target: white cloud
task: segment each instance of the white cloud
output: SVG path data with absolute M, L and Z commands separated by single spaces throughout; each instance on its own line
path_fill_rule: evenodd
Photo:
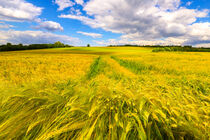
M 72 7 L 77 4 L 80 5 L 82 5 L 83 6 L 85 2 L 83 1 L 85 0 L 74 0 L 74 3 L 73 0 L 53 0 L 53 2 L 59 6 L 58 11 L 61 11 L 67 8 Z
M 0 0 L 0 20 L 7 21 L 33 21 L 37 19 L 37 17 L 41 14 L 42 10 L 42 8 L 34 6 L 33 4 L 29 3 L 24 0 Z
M 63 35 L 59 35 L 47 32 L 39 31 L 22 31 L 10 30 L 8 31 L 0 31 L 0 44 L 4 44 L 8 42 L 10 42 L 14 44 L 20 44 L 18 43 L 26 44 L 49 43 L 53 43 L 57 41 L 60 41 L 66 44 L 70 44 L 75 45 L 81 42 L 80 41 L 78 38 L 74 38 L 69 36 Z
M 123 45 L 127 44 L 136 45 L 183 45 L 181 44 L 185 41 L 183 39 L 169 38 L 168 38 L 164 40 L 137 40 L 137 41 L 135 40 L 131 40 L 123 38 L 119 39 L 112 39 L 97 41 L 99 40 L 95 41 L 97 40 L 93 41 L 99 45 L 106 45 L 104 46 L 111 45 Z
M 81 12 L 80 9 L 76 9 L 73 7 L 70 8 L 70 13 L 73 15 L 77 15 L 78 16 L 83 14 Z
M 188 34 L 184 36 L 187 40 L 187 41 L 183 43 L 188 44 L 196 44 L 194 45 L 205 44 L 210 43 L 210 22 L 206 22 L 204 23 L 195 23 L 189 26 L 188 29 Z
M 101 38 L 102 36 L 102 34 L 95 33 L 91 33 L 79 31 L 77 33 L 87 36 L 90 36 L 94 38 Z
M 77 4 L 83 5 L 84 3 L 84 1 L 82 0 L 75 0 Z
M 203 43 L 205 44 L 199 44 L 194 47 L 197 47 L 210 48 L 210 43 L 205 43 L 207 44 Z
M 189 1 L 185 4 L 188 6 L 189 6 L 194 2 L 190 1 Z
M 56 0 L 53 2 L 59 6 L 58 10 L 61 11 L 69 7 L 71 7 L 76 4 L 70 0 Z
M 92 19 L 81 15 L 76 15 L 70 14 L 68 15 L 61 15 L 58 17 L 63 18 L 67 18 L 79 20 L 83 22 L 88 25 L 90 25 L 90 26 L 95 28 L 99 27 L 95 21 L 95 20 Z
M 59 23 L 51 21 L 43 21 L 42 23 L 41 21 L 39 25 L 34 27 L 36 29 L 46 29 L 48 31 L 57 31 L 58 30 L 63 31 L 63 28 Z
M 195 25 L 198 18 L 203 18 L 208 16 L 209 11 L 207 10 L 188 9 L 180 6 L 181 2 L 180 0 L 118 0 L 91 0 L 85 4 L 82 10 L 88 14 L 86 16 L 82 15 L 71 14 L 65 15 L 63 14 L 58 17 L 63 18 L 67 18 L 79 20 L 85 24 L 90 26 L 94 28 L 99 28 L 116 33 L 121 33 L 123 34 L 122 38 L 127 38 L 127 40 L 140 41 L 149 41 L 161 43 L 165 41 L 167 44 L 172 42 L 166 42 L 170 39 L 172 41 L 177 39 L 183 41 L 182 44 L 191 43 L 195 46 L 197 43 L 208 42 L 205 40 L 210 40 L 210 32 L 207 33 L 208 35 L 202 31 L 196 35 L 190 30 L 205 30 Z M 190 41 L 196 38 L 200 40 Z

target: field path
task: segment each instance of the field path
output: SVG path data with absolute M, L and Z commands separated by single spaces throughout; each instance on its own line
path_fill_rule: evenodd
M 116 73 L 121 73 L 125 76 L 129 77 L 130 78 L 136 78 L 137 76 L 137 75 L 130 71 L 126 68 L 122 66 L 117 62 L 109 57 L 104 57 L 108 65 L 110 65 L 110 66 L 112 70 L 118 72 Z

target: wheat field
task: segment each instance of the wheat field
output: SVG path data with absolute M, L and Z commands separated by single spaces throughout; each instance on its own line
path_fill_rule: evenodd
M 62 139 L 101 140 L 134 140 L 138 139 L 142 140 L 163 139 L 185 139 L 190 140 L 195 139 L 208 140 L 210 137 L 210 53 L 194 52 L 152 52 L 152 48 L 134 47 L 98 47 L 83 48 L 76 47 L 72 48 L 66 48 L 22 51 L 6 52 L 0 52 L 0 139 L 4 140 L 58 140 Z

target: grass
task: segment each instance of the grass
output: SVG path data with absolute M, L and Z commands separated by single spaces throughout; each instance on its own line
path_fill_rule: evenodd
M 194 53 L 176 52 L 153 53 L 152 49 L 144 48 L 93 48 L 52 49 L 27 51 L 9 52 L 0 53 L 0 139 L 36 139 L 40 140 L 47 139 L 51 140 L 55 139 L 119 139 L 123 140 L 128 139 L 140 139 L 144 140 L 149 139 L 209 139 L 210 125 L 209 117 L 210 69 L 208 64 L 210 63 L 209 53 L 193 52 Z
M 100 57 L 96 58 L 95 60 L 90 67 L 90 69 L 88 73 L 87 74 L 87 79 L 93 78 L 94 77 L 99 74 L 103 72 L 105 72 L 104 69 L 105 66 L 106 68 L 106 63 L 102 61 L 104 60 L 100 59 L 102 58 Z
M 147 66 L 143 64 L 139 63 L 138 63 L 135 61 L 129 61 L 120 59 L 114 56 L 111 56 L 111 58 L 115 60 L 122 66 L 126 68 L 131 70 L 133 72 L 137 74 L 143 73 L 141 72 L 144 71 L 149 71 L 155 68 L 151 66 Z

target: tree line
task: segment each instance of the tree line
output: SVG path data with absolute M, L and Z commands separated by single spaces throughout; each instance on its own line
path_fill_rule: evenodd
M 182 45 L 163 45 L 165 46 L 161 45 L 134 45 L 126 44 L 124 45 L 110 45 L 107 47 L 144 47 L 153 48 L 153 50 L 151 51 L 156 52 L 171 51 L 175 51 L 190 52 L 210 52 L 210 47 L 208 48 L 199 47 L 201 48 L 195 48 L 190 45 L 180 46 Z
M 145 47 L 158 48 L 173 47 L 179 47 L 192 48 L 192 46 L 190 45 L 180 46 L 182 45 L 137 45 L 125 44 L 123 45 L 110 45 L 107 47 Z
M 58 42 L 53 43 L 55 44 L 36 44 L 24 45 L 22 44 L 14 45 L 10 43 L 8 43 L 4 45 L 0 45 L 0 51 L 12 51 L 21 50 L 25 50 L 40 49 L 55 48 L 62 48 L 69 47 L 73 47 L 73 46 L 65 44 L 62 43 L 58 41 Z
M 181 52 L 210 52 L 210 48 L 194 48 L 190 46 L 176 47 L 167 46 L 165 47 L 158 47 L 153 49 L 152 52 L 165 52 L 163 51 L 172 52 L 176 52 L 174 51 Z

